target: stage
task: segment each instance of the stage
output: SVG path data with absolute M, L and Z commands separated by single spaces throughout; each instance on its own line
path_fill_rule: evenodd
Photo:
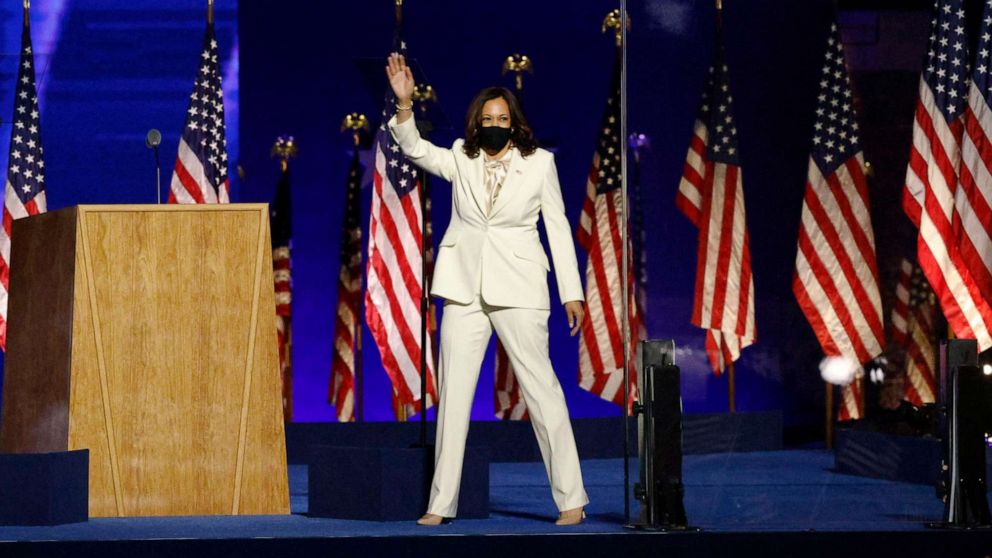
M 938 531 L 925 528 L 924 523 L 940 519 L 943 508 L 931 487 L 833 473 L 833 453 L 822 450 L 788 450 L 763 452 L 690 455 L 684 461 L 687 513 L 692 525 L 701 528 L 700 532 L 642 533 L 622 527 L 622 461 L 618 459 L 583 460 L 583 472 L 591 502 L 586 523 L 573 528 L 557 528 L 552 522 L 555 514 L 541 463 L 495 463 L 491 465 L 491 518 L 484 520 L 458 520 L 438 528 L 423 528 L 411 522 L 367 522 L 311 518 L 307 516 L 307 465 L 290 466 L 291 516 L 94 519 L 84 523 L 42 528 L 0 527 L 0 556 L 185 556 L 385 556 L 526 556 L 550 550 L 562 556 L 649 555 L 662 556 L 851 556 L 855 555 L 984 556 L 992 549 L 991 531 Z M 632 461 L 632 474 L 636 479 L 636 463 Z

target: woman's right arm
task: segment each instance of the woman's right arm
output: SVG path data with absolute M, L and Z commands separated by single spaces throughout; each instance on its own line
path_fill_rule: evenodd
M 389 56 L 386 72 L 397 103 L 396 113 L 390 120 L 388 124 L 391 133 L 405 156 L 423 169 L 451 182 L 456 172 L 453 152 L 448 149 L 440 148 L 428 141 L 421 138 L 414 122 L 412 96 L 414 89 L 414 82 L 410 68 L 406 65 L 404 56 L 394 53 Z

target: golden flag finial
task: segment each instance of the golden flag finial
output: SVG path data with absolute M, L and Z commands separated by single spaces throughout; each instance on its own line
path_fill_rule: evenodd
M 344 117 L 341 127 L 341 131 L 351 130 L 353 135 L 353 139 L 355 146 L 358 146 L 360 142 L 360 134 L 364 131 L 369 131 L 369 123 L 367 118 L 363 113 L 353 112 Z
M 622 19 L 620 9 L 614 9 L 609 12 L 603 21 L 602 28 L 602 32 L 605 33 L 611 29 L 615 30 L 616 44 L 618 47 L 622 46 L 623 33 L 622 28 Z M 630 28 L 630 18 L 628 13 L 628 15 L 626 23 L 628 31 Z
M 272 148 L 271 153 L 272 157 L 278 157 L 280 161 L 280 168 L 284 173 L 288 168 L 288 163 L 289 159 L 295 157 L 298 151 L 297 145 L 293 136 L 287 135 L 282 135 L 277 138 Z
M 412 100 L 419 102 L 425 109 L 428 102 L 437 102 L 437 97 L 436 92 L 430 84 L 425 84 L 421 83 L 416 85 L 412 95 Z
M 517 92 L 523 91 L 523 72 L 534 73 L 533 64 L 532 60 L 526 55 L 516 53 L 507 57 L 502 67 L 502 76 L 510 72 L 515 72 L 515 81 Z

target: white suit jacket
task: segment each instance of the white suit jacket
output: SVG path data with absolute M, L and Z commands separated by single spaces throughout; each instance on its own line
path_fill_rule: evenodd
M 451 149 L 440 148 L 421 138 L 412 117 L 399 125 L 395 116 L 389 122 L 390 131 L 405 155 L 421 168 L 452 183 L 452 216 L 437 255 L 431 294 L 463 304 L 471 303 L 478 293 L 488 305 L 524 308 L 550 309 L 547 275 L 551 268 L 540 240 L 537 225 L 539 214 L 543 217 L 553 260 L 559 296 L 562 302 L 584 300 L 570 225 L 566 217 L 553 155 L 542 148 L 525 158 L 514 148 L 507 174 L 491 213 L 487 218 L 485 211 L 487 196 L 485 185 L 484 153 L 471 160 L 462 150 L 463 139 L 456 140 Z

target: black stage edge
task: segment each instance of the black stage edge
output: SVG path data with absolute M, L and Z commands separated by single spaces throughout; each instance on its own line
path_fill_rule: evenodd
M 683 414 L 683 453 L 688 454 L 782 450 L 783 419 L 780 410 L 729 414 Z M 368 422 L 364 423 L 289 423 L 286 427 L 288 461 L 293 464 L 308 464 L 312 461 L 310 448 L 314 446 L 405 447 L 419 440 L 419 424 L 415 422 Z M 489 447 L 491 461 L 498 462 L 540 461 L 539 450 L 529 421 L 472 421 L 467 445 Z M 585 460 L 622 457 L 622 421 L 617 418 L 573 419 L 572 423 L 580 457 Z M 631 447 L 636 449 L 636 422 L 631 420 Z M 430 422 L 428 439 L 433 441 L 435 423 Z
M 873 430 L 863 425 L 855 425 L 854 427 L 838 429 L 835 433 L 834 447 L 835 469 L 839 473 L 911 483 L 936 485 L 940 477 L 942 448 L 940 439 L 931 437 L 900 435 Z M 987 450 L 988 475 L 992 475 L 992 451 Z
M 649 533 L 637 532 L 614 534 L 410 536 L 267 539 L 163 539 L 128 541 L 30 542 L 0 543 L 0 555 L 6 557 L 35 556 L 58 557 L 67 556 L 136 557 L 148 558 L 180 556 L 184 558 L 230 556 L 242 558 L 289 556 L 387 556 L 391 557 L 424 556 L 470 556 L 474 558 L 518 556 L 567 556 L 571 558 L 615 556 L 662 556 L 666 558 L 735 557 L 760 556 L 764 558 L 782 556 L 810 558 L 830 558 L 858 556 L 912 556 L 969 558 L 986 556 L 992 546 L 992 530 L 881 532 L 850 531 Z

